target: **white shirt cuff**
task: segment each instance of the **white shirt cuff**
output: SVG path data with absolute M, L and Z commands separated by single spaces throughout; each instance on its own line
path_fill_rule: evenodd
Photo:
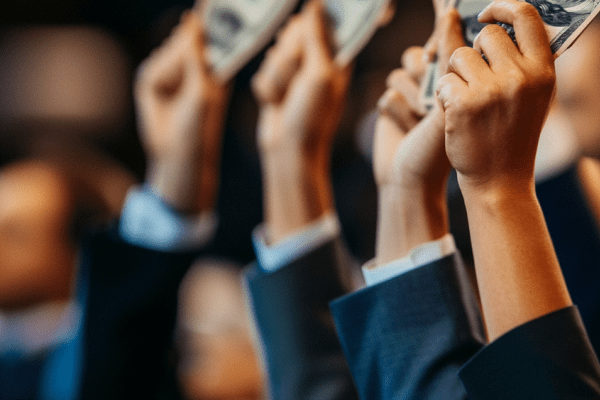
M 456 252 L 456 247 L 454 239 L 452 235 L 448 233 L 440 239 L 421 245 L 411 250 L 407 256 L 384 265 L 378 266 L 375 259 L 370 261 L 362 267 L 363 275 L 367 286 L 371 286 L 390 279 L 417 268 L 438 260 L 450 255 Z
M 119 231 L 122 238 L 132 244 L 155 250 L 171 251 L 199 249 L 212 239 L 216 231 L 218 220 L 216 214 L 212 212 L 205 212 L 196 217 L 189 218 L 181 215 L 166 204 L 147 187 L 136 187 L 129 190 L 123 209 L 119 226 Z
M 316 221 L 308 225 L 302 229 L 293 233 L 277 243 L 272 245 L 268 245 L 268 234 L 266 226 L 263 224 L 259 225 L 253 232 L 253 242 L 259 266 L 264 270 L 268 272 L 272 272 L 288 264 L 322 245 L 340 234 L 340 225 L 336 213 L 328 213 Z

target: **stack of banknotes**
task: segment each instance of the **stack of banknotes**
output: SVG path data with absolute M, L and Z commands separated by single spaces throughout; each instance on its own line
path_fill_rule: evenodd
M 209 40 L 208 57 L 218 77 L 224 81 L 231 79 L 243 66 L 270 42 L 278 30 L 296 8 L 300 0 L 205 0 L 196 6 L 206 22 Z M 390 0 L 323 0 L 330 18 L 337 62 L 344 65 L 350 62 L 367 43 L 377 29 L 382 16 L 389 8 Z
M 600 0 L 525 0 L 536 7 L 545 25 L 546 31 L 549 37 L 552 51 L 556 57 L 560 56 L 565 50 L 569 48 L 589 23 L 600 10 Z M 457 9 L 463 20 L 464 36 L 466 44 L 472 47 L 475 38 L 485 25 L 476 20 L 478 15 L 492 0 L 453 0 L 447 5 Z M 437 63 L 433 62 L 428 67 L 421 91 L 421 101 L 429 110 L 435 103 L 435 92 L 440 72 Z M 510 25 L 500 24 L 509 34 L 515 42 L 514 31 Z

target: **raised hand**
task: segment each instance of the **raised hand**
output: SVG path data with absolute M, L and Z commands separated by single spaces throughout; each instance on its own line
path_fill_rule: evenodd
M 323 5 L 318 1 L 312 1 L 305 8 L 302 14 L 292 19 L 280 34 L 275 47 L 269 51 L 263 64 L 253 80 L 254 93 L 260 104 L 260 116 L 258 132 L 258 144 L 264 151 L 312 150 L 328 150 L 342 114 L 350 75 L 350 68 L 340 68 L 333 60 L 330 47 L 330 40 Z
M 445 114 L 446 151 L 451 164 L 456 168 L 468 215 L 477 278 L 488 335 L 493 340 L 522 324 L 572 304 L 535 194 L 534 179 L 534 162 L 537 143 L 553 94 L 555 81 L 553 56 L 543 24 L 535 8 L 528 3 L 512 0 L 497 0 L 480 14 L 480 22 L 506 22 L 514 27 L 518 48 L 504 30 L 496 24 L 488 25 L 475 40 L 474 49 L 460 48 L 452 56 L 448 74 L 441 78 L 438 87 L 438 99 Z M 481 53 L 485 54 L 490 64 L 483 60 Z
M 508 0 L 501 2 L 495 2 L 480 14 L 480 22 L 505 22 L 514 26 L 519 47 L 517 48 L 503 29 L 495 24 L 488 25 L 475 40 L 474 49 L 462 48 L 455 52 L 450 61 L 449 74 L 441 78 L 438 87 L 439 102 L 445 113 L 447 154 L 456 171 L 463 190 L 496 184 L 506 187 L 506 179 L 518 180 L 527 187 L 532 184 L 534 160 L 539 136 L 554 91 L 555 77 L 553 58 L 543 24 L 535 8 L 525 2 Z M 486 54 L 489 64 L 482 58 L 481 53 Z
M 210 209 L 214 205 L 218 183 L 218 173 L 222 128 L 228 96 L 226 86 L 215 79 L 205 59 L 203 30 L 199 18 L 188 11 L 163 45 L 152 53 L 139 69 L 134 89 L 141 139 L 148 157 L 148 180 L 155 192 L 174 207 L 184 211 L 194 211 Z
M 379 190 L 379 217 L 377 247 L 377 263 L 381 264 L 405 256 L 409 250 L 421 244 L 440 238 L 448 232 L 447 211 L 445 199 L 446 182 L 451 168 L 445 153 L 444 132 L 444 116 L 440 109 L 436 107 L 426 115 L 426 111 L 419 100 L 419 87 L 426 70 L 422 48 L 411 48 L 405 52 L 402 58 L 403 69 L 394 70 L 388 77 L 388 89 L 379 101 L 380 116 L 376 126 L 374 152 L 374 171 Z M 453 10 L 439 19 L 435 34 L 439 63 L 446 65 L 453 51 L 463 43 L 458 14 Z
M 299 16 L 294 17 L 280 34 L 274 48 L 269 51 L 265 60 L 253 80 L 253 89 L 260 106 L 257 140 L 261 155 L 265 185 L 265 214 L 272 240 L 276 241 L 334 208 L 329 169 L 329 160 L 332 144 L 343 110 L 351 72 L 349 67 L 340 68 L 334 61 L 330 48 L 330 40 L 322 3 L 317 0 L 309 3 Z

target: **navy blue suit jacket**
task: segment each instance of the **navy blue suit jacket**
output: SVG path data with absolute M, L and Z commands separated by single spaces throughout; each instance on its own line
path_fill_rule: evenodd
M 450 400 L 531 399 L 600 399 L 600 368 L 576 308 L 569 307 L 529 322 L 513 330 L 490 344 L 485 345 L 481 319 L 471 286 L 458 255 L 450 256 L 332 302 L 332 309 L 343 348 L 362 400 L 389 399 L 446 399 Z
M 262 345 L 262 350 L 266 363 L 270 398 L 274 400 L 333 400 L 358 399 L 356 391 L 335 331 L 328 305 L 330 301 L 350 291 L 350 264 L 341 241 L 334 239 L 308 254 L 273 272 L 266 273 L 256 264 L 247 269 L 245 279 L 255 321 Z
M 120 238 L 115 230 L 92 234 L 83 241 L 81 256 L 81 287 L 85 310 L 84 327 L 84 363 L 80 394 L 80 399 L 166 399 L 179 398 L 175 377 L 175 360 L 171 350 L 173 333 L 175 325 L 178 287 L 184 275 L 198 254 L 191 252 L 182 253 L 154 251 L 129 244 Z

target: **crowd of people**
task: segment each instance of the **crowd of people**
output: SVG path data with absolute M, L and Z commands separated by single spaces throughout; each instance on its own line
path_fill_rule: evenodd
M 459 13 L 434 0 L 435 27 L 426 45 L 405 50 L 399 68 L 390 72 L 376 107 L 371 158 L 378 198 L 375 256 L 359 269 L 344 239 L 336 205 L 332 174 L 332 151 L 348 99 L 353 66 L 336 63 L 323 2 L 311 0 L 285 23 L 251 81 L 259 112 L 255 129 L 262 179 L 263 222 L 251 232 L 256 261 L 242 269 L 226 259 L 211 258 L 210 248 L 219 226 L 217 200 L 227 159 L 223 160 L 224 124 L 235 92 L 231 82 L 221 82 L 210 68 L 204 25 L 195 13 L 186 11 L 168 38 L 138 67 L 133 89 L 140 140 L 147 158 L 144 183 L 129 187 L 133 178 L 121 171 L 118 185 L 109 185 L 101 173 L 73 174 L 66 165 L 48 157 L 26 158 L 0 169 L 0 399 L 315 399 L 600 399 L 600 269 L 600 191 L 599 185 L 600 129 L 599 19 L 593 21 L 567 53 L 555 62 L 541 16 L 532 4 L 515 0 L 494 0 L 477 18 L 486 25 L 470 47 L 466 47 Z M 463 258 L 450 227 L 449 181 L 455 180 L 463 197 L 472 253 Z M 430 61 L 439 71 L 435 103 L 429 110 L 421 100 L 421 87 Z M 82 161 L 115 169 L 114 163 L 87 156 Z M 516 43 L 497 22 L 513 25 Z

